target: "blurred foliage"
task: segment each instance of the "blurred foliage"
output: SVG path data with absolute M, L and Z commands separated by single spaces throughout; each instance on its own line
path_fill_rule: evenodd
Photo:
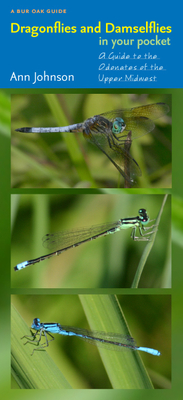
M 10 137 L 10 122 L 11 114 L 10 116 L 11 106 L 11 102 L 10 95 L 6 94 L 4 91 L 0 91 L 0 134 L 2 134 L 5 136 Z
M 12 157 L 11 161 L 12 187 L 17 188 L 39 188 L 100 187 L 123 187 L 124 183 L 117 170 L 102 152 L 92 144 L 86 142 L 81 133 L 26 134 L 14 131 L 16 129 L 25 126 L 37 127 L 42 126 L 62 126 L 83 121 L 91 116 L 115 109 L 136 107 L 142 105 L 165 101 L 171 107 L 171 95 L 151 94 L 84 94 L 34 95 L 12 95 Z M 143 175 L 137 180 L 137 187 L 152 187 L 171 188 L 171 119 L 170 114 L 155 121 L 156 127 L 152 132 L 134 141 L 131 148 L 131 153 L 140 166 Z

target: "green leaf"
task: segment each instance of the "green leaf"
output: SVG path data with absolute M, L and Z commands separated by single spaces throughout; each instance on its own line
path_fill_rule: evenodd
M 114 389 L 152 389 L 153 387 L 149 377 L 141 359 L 138 351 L 132 351 L 128 350 L 120 351 L 112 351 L 105 349 L 99 348 L 99 351 L 108 376 Z M 92 330 L 95 330 L 120 333 L 126 335 L 131 335 L 124 316 L 117 299 L 115 295 L 79 295 L 80 299 L 86 315 Z
M 133 282 L 131 287 L 133 288 L 137 288 L 142 274 L 144 268 L 148 257 L 153 246 L 157 232 L 157 228 L 151 235 L 151 240 L 147 242 L 147 244 L 143 252 L 139 263 L 137 269 Z M 164 206 L 166 202 L 168 194 L 167 193 L 164 197 L 160 210 L 155 223 L 156 227 L 158 226 L 160 221 L 161 215 L 163 211 Z
M 23 341 L 21 338 L 23 334 L 30 335 L 30 331 L 28 327 L 20 315 L 17 311 L 14 306 L 12 306 L 11 317 L 11 341 L 12 349 L 11 353 L 12 365 L 12 374 L 21 389 L 67 389 L 72 388 L 67 381 L 61 372 L 57 367 L 50 357 L 47 352 L 44 351 L 34 352 L 34 356 L 31 356 L 30 346 L 24 346 Z

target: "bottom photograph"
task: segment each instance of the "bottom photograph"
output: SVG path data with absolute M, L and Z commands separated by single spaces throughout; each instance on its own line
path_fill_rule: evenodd
M 11 295 L 11 357 L 12 389 L 165 389 L 171 389 L 171 295 L 146 295 L 140 294 L 110 295 L 106 294 L 98 295 L 51 294 L 47 295 Z

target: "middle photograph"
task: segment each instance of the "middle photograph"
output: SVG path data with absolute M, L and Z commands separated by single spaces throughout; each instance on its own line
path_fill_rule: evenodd
M 171 288 L 171 283 L 171 200 L 170 195 L 103 194 L 61 195 L 34 194 L 18 195 L 11 196 L 12 234 L 11 259 L 12 287 L 45 288 Z

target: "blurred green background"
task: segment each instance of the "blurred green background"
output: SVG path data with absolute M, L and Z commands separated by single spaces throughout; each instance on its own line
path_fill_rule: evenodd
M 130 236 L 132 230 L 123 230 L 112 235 L 97 239 L 64 252 L 60 256 L 56 256 L 19 271 L 14 271 L 13 267 L 19 263 L 49 253 L 49 249 L 43 248 L 41 239 L 45 234 L 83 227 L 89 227 L 93 225 L 116 221 L 122 218 L 137 216 L 139 208 L 146 208 L 151 219 L 155 219 L 160 209 L 164 195 L 122 194 L 106 194 L 48 195 L 44 194 L 38 195 L 11 195 L 12 224 L 12 244 L 11 255 L 12 287 L 22 287 L 95 288 L 99 287 L 118 288 L 131 287 L 140 259 L 147 242 L 141 242 L 133 241 Z M 164 288 L 171 287 L 171 233 L 170 229 L 171 217 L 171 196 L 169 195 L 164 207 L 155 241 L 148 258 L 140 282 L 140 287 L 149 287 Z M 148 225 L 152 226 L 153 222 Z
M 161 357 L 155 357 L 145 353 L 139 352 L 142 359 L 153 383 L 156 388 L 171 388 L 171 295 L 128 295 L 117 296 L 130 329 L 130 333 L 136 340 L 138 346 L 144 346 L 158 349 L 161 353 Z M 105 363 L 101 360 L 96 347 L 75 338 L 62 337 L 55 335 L 55 339 L 46 350 L 49 354 L 70 384 L 74 388 L 99 388 L 103 389 L 111 387 L 105 371 Z M 12 302 L 22 317 L 30 327 L 34 318 L 39 317 L 42 322 L 57 322 L 64 325 L 69 325 L 89 329 L 83 309 L 79 299 L 77 295 L 12 295 Z M 31 354 L 34 348 L 32 344 L 26 344 L 26 350 Z M 102 300 L 107 302 L 108 296 L 102 294 Z M 91 304 L 93 296 L 88 295 L 80 297 L 88 297 Z M 24 338 L 20 344 L 22 347 L 26 340 Z M 111 357 L 115 358 L 115 352 L 112 351 Z M 18 386 L 13 382 L 13 388 Z M 22 336 L 28 332 L 21 332 Z M 29 357 L 29 363 L 33 359 Z M 111 353 L 107 349 L 106 353 Z M 102 314 L 101 318 L 105 318 Z
M 75 123 L 81 122 L 94 115 L 121 108 L 131 108 L 163 101 L 169 105 L 170 111 L 167 115 L 155 121 L 156 127 L 152 132 L 133 141 L 130 151 L 142 170 L 142 175 L 137 182 L 137 187 L 152 187 L 171 188 L 171 94 L 143 94 L 140 90 L 137 94 L 118 94 L 119 92 L 107 94 L 80 94 L 22 95 L 12 95 L 11 111 L 12 119 L 12 157 L 11 161 L 12 187 L 17 188 L 38 188 L 100 187 L 124 187 L 124 181 L 117 170 L 102 152 L 95 146 L 84 139 L 82 133 L 70 133 L 40 134 L 14 132 L 18 128 L 28 126 L 38 127 L 43 126 L 63 126 Z

